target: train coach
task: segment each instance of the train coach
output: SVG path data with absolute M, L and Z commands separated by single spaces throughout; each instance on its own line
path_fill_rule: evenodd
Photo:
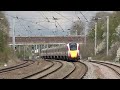
M 41 58 L 46 59 L 55 59 L 70 60 L 79 60 L 81 58 L 80 51 L 80 44 L 76 43 L 67 43 L 69 44 L 65 44 L 57 47 L 47 48 L 41 50 Z

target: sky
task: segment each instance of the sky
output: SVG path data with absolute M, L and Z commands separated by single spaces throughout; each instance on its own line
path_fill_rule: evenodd
M 84 23 L 85 21 L 86 27 L 85 29 L 87 29 L 87 25 L 86 18 L 89 22 L 91 18 L 98 12 L 100 11 L 97 11 L 5 11 L 5 14 L 8 19 L 8 20 L 10 24 L 10 36 L 12 36 L 12 31 L 14 27 L 15 32 L 15 36 L 43 36 L 60 35 L 68 35 L 69 30 L 67 29 L 70 29 L 73 23 L 74 22 L 80 18 Z M 80 12 L 81 12 L 83 13 L 81 14 Z M 17 18 L 14 17 L 19 17 Z M 85 15 L 85 19 L 84 17 Z

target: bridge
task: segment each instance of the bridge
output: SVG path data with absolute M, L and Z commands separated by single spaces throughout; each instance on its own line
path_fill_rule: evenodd
M 37 53 L 38 55 L 38 52 L 40 57 L 40 53 L 43 48 L 48 48 L 62 45 L 63 44 L 71 42 L 76 42 L 82 44 L 84 44 L 84 36 L 47 36 L 45 37 L 15 37 L 15 51 L 18 51 L 20 54 L 21 50 L 22 52 L 23 50 L 25 55 L 25 52 L 33 52 L 34 54 Z M 10 37 L 8 41 L 11 48 L 13 48 L 12 37 Z
M 40 36 L 42 37 L 15 37 L 15 51 L 18 51 L 20 53 L 22 51 L 24 51 L 23 56 L 25 56 L 25 53 L 28 52 L 32 52 L 33 57 L 35 54 L 40 56 L 40 53 L 43 48 L 48 48 L 62 45 L 63 44 L 70 42 L 76 42 L 82 44 L 84 44 L 84 40 L 85 40 L 84 36 L 48 36 L 44 37 Z M 11 48 L 13 48 L 12 37 L 10 37 L 8 41 Z
M 43 36 L 39 37 L 15 37 L 15 44 L 18 45 L 33 45 L 36 44 L 34 45 L 43 44 L 58 44 L 72 42 L 76 42 L 82 44 L 84 43 L 84 36 L 76 35 L 78 36 L 51 36 L 41 37 Z M 9 40 L 9 44 L 12 45 L 12 37 L 10 37 Z

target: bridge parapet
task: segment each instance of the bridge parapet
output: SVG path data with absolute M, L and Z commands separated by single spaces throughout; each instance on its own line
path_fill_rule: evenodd
M 47 37 L 16 37 L 15 40 L 16 44 L 30 44 L 34 43 L 35 44 L 48 43 L 64 43 L 73 42 L 84 43 L 84 36 L 63 36 L 65 37 L 61 36 L 49 36 Z M 12 44 L 12 37 L 10 37 L 9 40 L 9 44 Z

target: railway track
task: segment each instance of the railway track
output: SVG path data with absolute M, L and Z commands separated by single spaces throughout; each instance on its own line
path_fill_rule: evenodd
M 33 74 L 39 71 L 49 67 L 52 63 L 51 63 L 47 61 L 43 61 L 39 60 L 41 61 L 36 61 L 32 64 L 27 67 L 21 68 L 15 70 L 9 71 L 11 72 L 2 73 L 0 74 L 0 78 L 3 79 L 22 79 L 22 78 Z
M 0 73 L 8 72 L 14 70 L 26 67 L 34 63 L 34 61 L 24 61 L 23 63 L 9 67 L 8 68 L 0 69 Z
M 74 64 L 72 62 L 62 61 L 63 60 L 60 61 L 62 65 L 61 68 L 50 74 L 40 79 L 64 79 L 64 77 L 65 77 L 72 72 L 75 68 Z
M 86 73 L 88 69 L 87 68 L 87 67 L 84 63 L 80 62 L 69 62 L 58 60 L 46 60 L 52 63 L 49 67 L 42 70 L 31 75 L 27 76 L 21 79 L 79 79 L 83 78 L 83 77 Z
M 0 75 L 3 75 L 1 76 L 0 77 L 1 78 L 6 79 L 8 78 L 9 79 L 13 78 L 18 79 L 80 79 L 84 76 L 87 71 L 87 69 L 86 67 L 83 63 L 79 62 L 70 62 L 59 60 L 44 60 L 47 61 L 45 66 L 41 64 L 43 63 L 41 62 L 42 63 L 35 61 L 25 61 L 22 63 L 11 67 L 5 68 L 0 70 Z M 32 73 L 31 69 L 34 70 Z M 32 66 L 36 66 L 37 67 L 32 67 Z M 35 65 L 32 64 L 36 63 L 35 64 Z M 27 69 L 27 73 L 26 71 Z M 32 69 L 33 68 L 35 69 Z
M 64 79 L 82 79 L 86 74 L 88 70 L 88 69 L 87 65 L 79 61 L 77 62 L 73 62 L 73 63 L 75 67 L 73 71 L 63 78 Z
M 120 66 L 113 64 L 104 62 L 94 61 L 88 61 L 90 62 L 102 65 L 107 67 L 114 71 L 120 78 Z
M 53 73 L 62 67 L 64 65 L 59 61 L 45 60 L 52 63 L 50 66 L 44 69 L 33 74 L 22 78 L 23 79 L 41 79 L 47 76 L 52 73 Z
M 44 77 L 46 77 L 55 72 L 58 70 L 63 67 L 63 63 L 59 61 L 56 61 L 58 64 L 56 64 L 56 67 L 54 66 L 55 67 L 54 70 L 51 71 L 51 72 L 48 73 L 47 71 L 47 74 L 46 74 L 38 79 L 43 79 Z M 59 65 L 58 64 L 59 64 Z M 57 65 L 58 65 L 58 66 Z

